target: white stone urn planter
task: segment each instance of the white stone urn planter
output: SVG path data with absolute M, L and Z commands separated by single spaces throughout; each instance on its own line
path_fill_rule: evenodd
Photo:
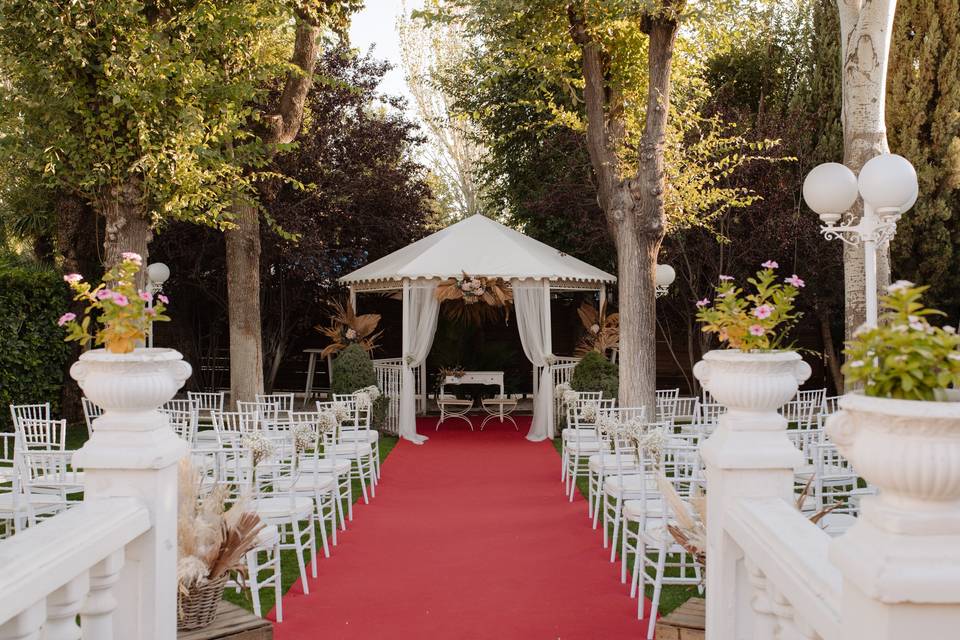
M 802 463 L 801 455 L 786 436 L 787 422 L 776 411 L 795 395 L 801 383 L 809 377 L 811 369 L 796 352 L 788 351 L 765 352 L 744 352 L 737 350 L 712 350 L 694 368 L 694 374 L 706 390 L 729 411 L 722 417 L 718 428 L 702 446 L 704 456 L 712 457 L 715 464 L 728 468 L 756 468 L 770 465 L 792 468 Z
M 139 458 L 154 453 L 169 456 L 186 449 L 186 444 L 179 440 L 169 427 L 167 419 L 158 409 L 166 402 L 174 397 L 191 373 L 191 366 L 183 361 L 181 353 L 171 349 L 153 348 L 139 348 L 128 354 L 115 354 L 102 349 L 91 350 L 81 355 L 70 371 L 87 398 L 103 409 L 103 415 L 93 420 L 93 434 L 90 441 L 75 455 L 75 462 L 87 468 L 98 466 L 95 455 L 107 447 L 115 453 L 122 449 Z M 142 464 L 150 466 L 150 460 L 141 460 Z
M 896 512 L 910 513 L 908 520 L 936 519 L 938 513 L 949 519 L 960 518 L 960 402 L 917 401 L 868 397 L 859 392 L 845 395 L 839 402 L 840 411 L 829 418 L 826 425 L 829 436 L 860 476 L 881 490 L 877 506 L 892 515 Z

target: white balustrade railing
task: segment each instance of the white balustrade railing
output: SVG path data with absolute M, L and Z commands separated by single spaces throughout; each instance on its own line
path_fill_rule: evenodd
M 115 635 L 114 612 L 118 601 L 113 591 L 124 563 L 125 548 L 151 529 L 150 511 L 140 499 L 119 497 L 91 500 L 19 533 L 0 545 L 0 566 L 3 570 L 0 586 L 0 639 L 26 638 L 112 640 L 121 636 Z
M 388 400 L 386 419 L 382 428 L 387 433 L 395 435 L 399 432 L 399 413 L 400 393 L 402 382 L 402 373 L 403 365 L 400 359 L 394 360 L 375 360 L 374 367 L 377 377 L 377 385 Z
M 839 537 L 831 537 L 798 510 L 794 493 L 795 470 L 804 469 L 805 459 L 787 435 L 787 421 L 777 410 L 787 403 L 811 371 L 796 354 L 709 352 L 693 371 L 713 397 L 727 409 L 713 434 L 700 446 L 706 469 L 707 531 L 706 638 L 710 640 L 879 640 L 958 637 L 960 626 L 960 435 L 960 403 L 887 400 L 852 394 L 839 401 L 841 411 L 828 419 L 827 430 L 834 443 L 871 485 L 880 486 L 879 494 L 862 498 L 860 517 Z

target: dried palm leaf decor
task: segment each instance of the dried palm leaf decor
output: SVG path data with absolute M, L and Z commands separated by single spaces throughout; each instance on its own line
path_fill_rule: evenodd
M 606 303 L 601 304 L 599 310 L 588 302 L 584 302 L 578 309 L 578 314 L 585 330 L 585 334 L 576 347 L 575 354 L 579 358 L 592 351 L 605 355 L 611 350 L 619 347 L 619 313 L 607 314 Z
M 325 358 L 341 351 L 353 344 L 359 344 L 366 352 L 371 352 L 376 346 L 376 342 L 383 333 L 375 331 L 382 317 L 378 314 L 371 314 L 357 315 L 349 301 L 342 303 L 338 301 L 334 301 L 329 304 L 333 309 L 330 326 L 324 327 L 318 324 L 315 329 L 330 339 L 331 343 L 321 353 L 321 357 Z
M 451 278 L 438 285 L 435 295 L 442 304 L 445 315 L 452 320 L 470 324 L 480 324 L 488 320 L 497 320 L 502 317 L 509 318 L 509 308 L 513 301 L 511 286 L 501 278 L 472 277 L 464 272 L 461 278 Z

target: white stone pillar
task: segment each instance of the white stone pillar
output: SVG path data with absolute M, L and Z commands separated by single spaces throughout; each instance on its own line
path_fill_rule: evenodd
M 858 392 L 842 397 L 839 412 L 828 419 L 827 427 L 830 437 L 860 476 L 879 489 L 879 495 L 862 498 L 860 517 L 847 533 L 831 543 L 830 558 L 844 576 L 841 610 L 841 637 L 892 640 L 960 637 L 960 403 L 899 400 L 866 397 Z
M 706 390 L 727 409 L 714 433 L 701 445 L 701 454 L 706 466 L 707 506 L 706 637 L 710 640 L 752 640 L 755 626 L 750 602 L 753 592 L 739 547 L 726 532 L 725 517 L 731 505 L 740 498 L 776 497 L 792 501 L 794 471 L 802 462 L 802 456 L 786 435 L 787 422 L 776 411 L 794 396 L 800 383 L 810 375 L 810 368 L 795 352 L 745 353 L 732 351 L 710 351 L 694 368 L 694 374 Z
M 188 452 L 188 445 L 174 434 L 165 415 L 156 410 L 174 396 L 191 373 L 191 368 L 176 351 L 169 349 L 138 349 L 129 354 L 111 354 L 101 350 L 86 352 L 70 371 L 88 398 L 104 409 L 103 415 L 94 421 L 92 438 L 74 455 L 74 464 L 85 471 L 85 498 L 134 497 L 143 500 L 151 514 L 152 528 L 126 547 L 124 564 L 113 592 L 118 603 L 114 618 L 115 639 L 136 638 L 143 640 L 174 640 L 176 636 L 177 495 L 178 463 Z

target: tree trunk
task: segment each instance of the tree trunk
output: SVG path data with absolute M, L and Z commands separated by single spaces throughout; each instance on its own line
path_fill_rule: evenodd
M 839 355 L 833 337 L 831 326 L 831 317 L 828 309 L 822 309 L 818 307 L 816 311 L 822 340 L 824 358 L 837 395 L 842 395 L 844 392 L 844 380 L 842 375 Z
M 97 200 L 99 212 L 105 219 L 104 261 L 107 270 L 120 263 L 124 252 L 132 252 L 142 255 L 143 265 L 138 275 L 137 286 L 145 289 L 146 281 L 146 267 L 149 254 L 148 245 L 152 239 L 151 220 L 142 200 L 142 192 L 139 180 L 131 178 L 125 183 L 108 187 Z
M 228 285 L 228 300 L 230 335 L 231 402 L 254 400 L 255 394 L 263 392 L 264 382 L 260 294 L 260 227 L 257 208 L 239 199 L 233 206 L 235 228 L 226 232 Z M 291 63 L 296 69 L 288 74 L 276 113 L 266 114 L 261 119 L 265 129 L 259 133 L 262 141 L 271 147 L 292 142 L 300 130 L 306 98 L 311 85 L 318 52 L 317 40 L 321 31 L 320 25 L 299 15 Z
M 226 232 L 226 260 L 229 309 L 231 405 L 241 401 L 253 401 L 256 395 L 263 393 L 263 358 L 260 304 L 260 228 L 257 208 L 250 203 L 238 203 L 233 206 L 236 227 Z
M 888 152 L 885 117 L 886 81 L 892 27 L 897 0 L 837 0 L 841 25 L 844 156 L 843 162 L 857 175 L 867 161 L 877 155 Z M 844 246 L 845 316 L 845 337 L 850 340 L 854 330 L 865 322 L 865 283 L 863 246 Z M 890 280 L 889 245 L 883 245 L 878 254 L 878 287 L 884 287 Z M 857 220 L 862 214 L 862 203 L 858 202 L 852 212 Z

